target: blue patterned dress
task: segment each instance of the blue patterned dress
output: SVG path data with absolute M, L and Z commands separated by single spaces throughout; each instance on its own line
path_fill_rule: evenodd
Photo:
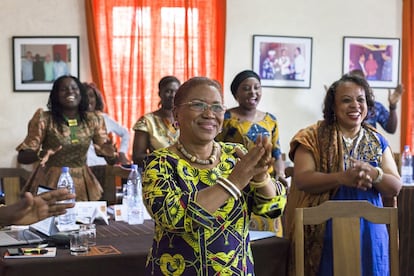
M 268 217 L 277 217 L 282 213 L 286 202 L 285 194 L 271 198 L 264 198 L 257 194 L 256 190 L 247 185 L 238 201 L 231 197 L 214 213 L 210 213 L 196 202 L 197 192 L 207 187 L 216 185 L 216 181 L 219 176 L 228 177 L 237 161 L 235 150 L 237 146 L 245 151 L 241 145 L 230 143 L 220 143 L 221 153 L 219 164 L 215 168 L 207 169 L 200 169 L 192 167 L 188 162 L 166 148 L 156 150 L 147 158 L 143 179 L 143 192 L 144 202 L 155 223 L 155 231 L 153 244 L 148 256 L 146 266 L 146 275 L 190 275 L 254 275 L 253 260 L 251 251 L 248 226 L 251 212 Z
M 362 276 L 385 276 L 389 275 L 389 239 L 386 225 L 382 224 L 377 224 L 371 223 L 361 218 L 361 242 L 362 272 Z M 355 151 L 354 158 L 368 162 L 375 167 L 381 166 L 382 154 L 388 146 L 388 143 L 382 135 L 371 131 L 362 129 L 366 134 L 353 150 Z M 383 207 L 381 195 L 375 188 L 369 189 L 365 191 L 352 187 L 344 186 L 340 186 L 337 192 L 331 198 L 331 200 L 366 200 L 378 207 Z M 332 242 L 332 224 L 329 220 L 326 225 L 326 229 L 323 248 L 321 261 L 319 271 L 319 275 L 333 275 Z M 346 171 L 346 160 L 344 160 L 345 168 Z

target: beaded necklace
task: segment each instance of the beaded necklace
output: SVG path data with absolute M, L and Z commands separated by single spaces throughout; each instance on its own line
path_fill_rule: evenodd
M 208 158 L 209 159 L 200 159 L 193 155 L 188 152 L 184 147 L 178 139 L 177 144 L 177 148 L 190 162 L 195 163 L 202 165 L 208 165 L 213 164 L 216 160 L 216 156 L 219 147 L 217 143 L 213 141 L 213 146 L 211 154 Z
M 343 136 L 342 139 L 343 139 L 344 155 L 344 162 L 345 170 L 352 167 L 352 162 L 350 159 L 351 157 L 355 159 L 359 159 L 359 154 L 357 149 L 363 136 L 364 136 L 364 130 L 365 129 L 361 128 L 357 136 L 353 138 L 347 138 Z

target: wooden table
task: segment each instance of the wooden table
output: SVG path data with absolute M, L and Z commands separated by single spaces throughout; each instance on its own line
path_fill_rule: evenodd
M 109 249 L 115 249 L 114 254 L 109 254 L 86 256 L 74 256 L 70 255 L 69 249 L 59 248 L 55 258 L 6 259 L 2 258 L 0 261 L 0 275 L 9 276 L 41 275 L 42 276 L 81 276 L 85 275 L 90 276 L 114 276 L 143 275 L 148 249 L 152 246 L 153 230 L 153 225 L 152 221 L 147 221 L 142 225 L 129 225 L 123 222 L 116 222 L 111 220 L 109 225 L 97 225 L 97 246 L 102 249 L 105 245 Z M 286 275 L 289 250 L 289 242 L 285 239 L 273 237 L 252 242 L 252 249 L 255 260 L 255 264 L 256 276 L 263 276 Z M 7 248 L 0 248 L 2 254 Z

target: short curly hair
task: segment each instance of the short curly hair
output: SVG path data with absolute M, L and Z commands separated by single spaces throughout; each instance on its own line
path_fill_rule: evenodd
M 323 111 L 323 117 L 325 121 L 329 124 L 333 124 L 335 121 L 335 111 L 334 113 L 335 105 L 335 97 L 338 86 L 347 82 L 351 82 L 356 84 L 364 89 L 365 93 L 366 102 L 368 107 L 368 113 L 373 112 L 375 104 L 375 100 L 374 95 L 371 88 L 366 80 L 362 77 L 355 74 L 345 74 L 338 80 L 333 83 L 326 92 L 326 95 L 324 100 Z
M 222 96 L 222 87 L 220 83 L 217 80 L 211 79 L 207 77 L 192 77 L 183 83 L 178 89 L 174 98 L 174 106 L 178 106 L 183 103 L 183 102 L 189 91 L 198 86 L 203 85 L 207 85 L 215 88 L 220 92 L 220 96 Z

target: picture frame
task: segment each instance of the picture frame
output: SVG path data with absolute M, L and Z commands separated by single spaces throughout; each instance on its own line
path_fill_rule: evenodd
M 311 83 L 312 46 L 312 37 L 277 36 L 275 35 L 253 35 L 253 69 L 261 78 L 262 86 L 267 87 L 303 88 L 311 88 Z
M 46 92 L 52 90 L 53 81 L 58 77 L 62 75 L 70 75 L 79 77 L 79 36 L 14 36 L 12 39 L 12 45 L 13 53 L 12 57 L 13 67 L 13 84 L 15 92 Z
M 347 73 L 353 70 L 362 70 L 368 82 L 372 88 L 396 88 L 399 82 L 400 56 L 400 38 L 387 38 L 361 37 L 343 36 L 343 74 Z

